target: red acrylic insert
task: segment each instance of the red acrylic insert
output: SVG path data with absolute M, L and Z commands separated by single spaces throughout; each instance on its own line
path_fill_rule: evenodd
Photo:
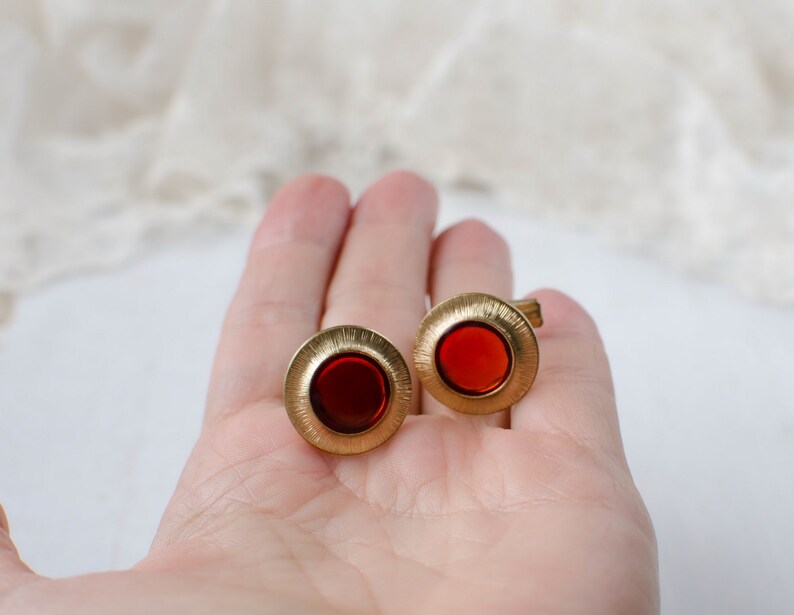
M 436 368 L 443 381 L 453 390 L 463 394 L 475 396 L 487 394 L 501 386 L 509 376 L 512 364 L 512 353 L 508 343 L 502 334 L 493 327 L 485 323 L 474 321 L 465 321 L 449 329 L 438 341 L 435 354 Z
M 390 391 L 388 377 L 380 365 L 373 359 L 361 353 L 351 352 L 334 355 L 323 362 L 314 374 L 310 386 L 310 400 L 315 414 L 326 426 L 334 431 L 345 434 L 355 434 L 363 432 L 377 424 L 383 417 L 388 406 Z

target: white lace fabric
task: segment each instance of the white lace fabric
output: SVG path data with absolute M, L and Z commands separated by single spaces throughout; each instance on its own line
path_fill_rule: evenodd
M 65 273 L 115 264 L 146 249 L 154 238 L 252 221 L 270 193 L 283 180 L 306 171 L 333 173 L 357 189 L 387 169 L 410 166 L 447 187 L 474 187 L 494 193 L 494 201 L 533 216 L 583 228 L 616 243 L 773 302 L 794 304 L 794 4 L 787 0 L 669 0 L 653 2 L 622 0 L 380 0 L 369 2 L 157 0 L 0 0 L 0 321 L 16 295 Z

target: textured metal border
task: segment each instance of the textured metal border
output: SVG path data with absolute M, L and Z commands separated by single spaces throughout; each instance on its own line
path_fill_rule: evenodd
M 451 298 L 438 304 L 424 318 L 419 327 L 414 348 L 414 361 L 418 376 L 424 388 L 442 404 L 458 412 L 476 415 L 489 414 L 507 409 L 523 397 L 531 387 L 537 374 L 539 363 L 539 349 L 534 331 L 527 317 L 513 304 L 493 296 L 481 293 L 466 293 Z M 505 337 L 513 354 L 511 371 L 504 383 L 496 389 L 486 394 L 477 396 L 463 394 L 448 387 L 439 375 L 435 364 L 436 344 L 443 334 L 453 326 L 464 321 L 478 321 L 494 327 Z
M 289 418 L 302 437 L 319 449 L 338 455 L 354 455 L 364 453 L 381 445 L 389 439 L 403 423 L 410 406 L 412 387 L 409 369 L 401 354 L 389 340 L 372 330 L 352 325 L 344 325 L 323 330 L 306 341 L 295 354 L 285 375 L 284 388 L 284 401 Z M 315 372 L 325 360 L 334 355 L 348 352 L 358 352 L 370 357 L 381 365 L 389 380 L 390 390 L 390 400 L 382 419 L 370 429 L 357 434 L 344 434 L 331 430 L 314 413 L 310 399 L 310 383 Z

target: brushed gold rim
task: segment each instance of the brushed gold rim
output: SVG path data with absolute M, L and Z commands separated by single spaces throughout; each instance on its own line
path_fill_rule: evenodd
M 284 401 L 288 416 L 299 434 L 312 445 L 327 452 L 339 455 L 354 455 L 364 453 L 381 445 L 394 435 L 403 422 L 409 409 L 412 389 L 409 369 L 401 354 L 389 340 L 372 330 L 352 325 L 344 325 L 326 329 L 309 338 L 296 352 L 286 373 L 284 385 Z M 364 354 L 380 364 L 389 381 L 390 393 L 388 405 L 381 420 L 368 430 L 354 434 L 343 434 L 329 428 L 315 414 L 310 399 L 310 387 L 313 375 L 323 362 L 332 356 L 351 352 Z
M 528 319 L 517 306 L 494 296 L 482 293 L 468 293 L 458 295 L 440 303 L 429 311 L 419 326 L 414 349 L 414 361 L 418 376 L 424 388 L 437 400 L 451 409 L 461 413 L 477 415 L 491 414 L 509 408 L 524 396 L 531 387 L 537 374 L 539 363 L 539 350 L 536 336 Z M 437 341 L 451 328 L 464 321 L 481 322 L 494 328 L 504 336 L 512 353 L 511 371 L 502 385 L 490 392 L 482 395 L 467 395 L 451 389 L 440 376 L 435 362 Z

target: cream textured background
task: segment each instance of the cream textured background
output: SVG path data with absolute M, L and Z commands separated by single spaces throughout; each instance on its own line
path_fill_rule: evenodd
M 291 0 L 0 0 L 0 321 L 7 324 L 0 352 L 0 492 L 20 549 L 31 565 L 44 574 L 63 575 L 128 565 L 142 557 L 196 433 L 218 324 L 237 277 L 250 229 L 269 193 L 285 178 L 308 170 L 336 173 L 356 190 L 394 166 L 412 166 L 445 186 L 477 195 L 447 194 L 444 221 L 475 213 L 496 224 L 513 245 L 519 290 L 552 284 L 573 294 L 594 313 L 604 333 L 616 377 L 623 430 L 630 463 L 658 530 L 664 613 L 791 613 L 794 609 L 794 489 L 794 314 L 794 3 L 789 0 L 380 0 L 372 2 Z M 102 268 L 116 273 L 73 275 Z
M 112 264 L 144 249 L 151 237 L 171 236 L 202 223 L 231 224 L 250 219 L 277 182 L 307 169 L 335 172 L 358 188 L 386 168 L 411 165 L 444 184 L 490 190 L 500 203 L 581 228 L 756 295 L 791 304 L 794 292 L 794 4 L 789 0 L 410 0 L 351 1 L 159 0 L 0 0 L 0 292 L 7 310 L 12 295 L 62 273 Z

